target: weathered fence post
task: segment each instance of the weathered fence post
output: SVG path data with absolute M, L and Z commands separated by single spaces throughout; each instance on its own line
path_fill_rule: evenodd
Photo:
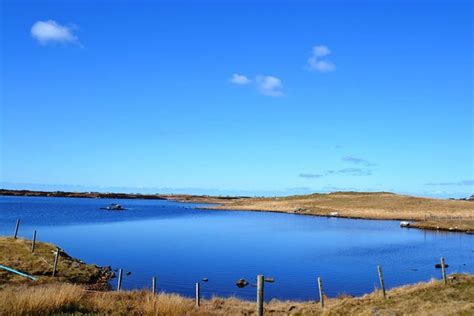
M 18 232 L 20 224 L 20 218 L 17 218 L 15 230 L 14 237 L 14 239 L 17 239 Z
M 54 262 L 52 275 L 53 277 L 56 276 L 57 271 L 57 267 L 59 258 L 60 250 L 58 247 L 56 250 Z
M 32 242 L 31 252 L 33 253 L 35 251 L 35 247 L 36 239 L 37 232 L 38 231 L 34 230 Z
M 198 282 L 196 283 L 195 284 L 195 306 L 198 307 L 200 306 L 200 283 Z
M 257 316 L 263 316 L 264 312 L 264 276 L 262 275 L 258 275 L 257 278 Z
M 442 274 L 443 280 L 445 285 L 447 285 L 446 267 L 445 263 L 445 259 L 443 257 L 440 259 L 441 263 Z
M 319 294 L 321 307 L 324 308 L 324 294 L 323 290 L 322 279 L 319 277 L 318 276 L 317 283 L 318 281 Z
M 117 287 L 117 291 L 121 291 L 122 286 L 122 282 L 123 270 L 121 269 L 119 269 L 118 282 Z
M 381 266 L 379 265 L 378 264 L 377 268 L 380 284 L 382 290 L 383 296 L 383 298 L 386 298 L 386 292 L 385 288 L 383 275 Z
M 156 294 L 156 277 L 153 276 L 152 279 L 152 293 L 155 294 Z

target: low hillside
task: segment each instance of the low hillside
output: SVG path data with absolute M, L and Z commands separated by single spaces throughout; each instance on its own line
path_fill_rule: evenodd
M 251 198 L 230 200 L 213 208 L 217 209 L 248 210 L 283 212 L 311 215 L 334 216 L 353 218 L 407 220 L 416 221 L 413 226 L 428 229 L 436 229 L 458 231 L 474 231 L 474 202 L 463 200 L 448 200 L 416 197 L 383 192 L 368 193 L 350 192 L 337 192 L 335 193 L 266 198 Z

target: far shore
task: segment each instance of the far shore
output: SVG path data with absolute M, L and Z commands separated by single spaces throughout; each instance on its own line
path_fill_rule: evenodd
M 132 199 L 146 199 L 169 200 L 188 203 L 209 204 L 216 204 L 205 208 L 216 210 L 231 210 L 273 212 L 289 213 L 301 215 L 324 216 L 358 219 L 391 220 L 408 221 L 407 228 L 413 228 L 442 231 L 474 233 L 474 201 L 470 199 L 460 200 L 427 198 L 396 194 L 388 192 L 338 192 L 323 194 L 300 195 L 281 197 L 210 196 L 204 195 L 169 194 L 108 193 L 90 192 L 78 192 L 14 190 L 0 189 L 0 196 L 37 196 L 87 198 Z

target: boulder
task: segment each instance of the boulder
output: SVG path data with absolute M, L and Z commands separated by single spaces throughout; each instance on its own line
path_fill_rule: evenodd
M 240 288 L 242 288 L 248 285 L 249 283 L 249 282 L 242 278 L 240 279 L 236 282 L 236 286 Z

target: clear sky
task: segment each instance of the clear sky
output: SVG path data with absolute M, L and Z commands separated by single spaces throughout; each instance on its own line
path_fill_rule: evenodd
M 156 192 L 175 192 L 267 195 L 350 190 L 388 191 L 431 196 L 466 196 L 474 193 L 473 62 L 473 1 L 422 1 L 175 1 L 45 1 L 1 0 L 1 187 Z

